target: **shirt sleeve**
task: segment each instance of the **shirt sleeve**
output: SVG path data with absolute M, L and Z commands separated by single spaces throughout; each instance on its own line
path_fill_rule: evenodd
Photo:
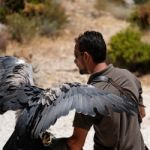
M 136 84 L 138 88 L 138 94 L 139 98 L 138 96 L 138 102 L 141 104 L 143 104 L 143 99 L 142 95 L 143 91 L 141 84 L 141 83 L 136 77 Z
M 73 126 L 76 127 L 82 128 L 88 130 L 89 130 L 94 123 L 94 117 L 89 116 L 78 113 L 75 113 L 74 121 L 73 122 Z

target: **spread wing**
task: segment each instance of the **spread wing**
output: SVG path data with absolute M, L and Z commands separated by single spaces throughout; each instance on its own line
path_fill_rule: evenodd
M 11 110 L 23 108 L 24 105 L 28 102 L 24 95 L 21 95 L 22 98 L 20 100 L 20 94 L 17 93 L 16 88 L 17 88 L 25 86 L 29 85 L 28 86 L 33 84 L 32 71 L 32 67 L 24 61 L 15 57 L 10 56 L 6 56 L 4 57 L 0 57 L 0 114 L 1 114 L 8 110 Z
M 75 109 L 77 113 L 82 113 L 86 115 L 95 116 L 97 112 L 103 115 L 107 115 L 109 113 L 108 109 L 117 112 L 126 112 L 132 114 L 132 111 L 136 111 L 136 104 L 132 101 L 123 96 L 119 97 L 110 93 L 105 93 L 104 91 L 100 91 L 94 87 L 90 85 L 82 85 L 78 83 L 67 83 L 57 88 L 45 89 L 45 90 L 35 86 L 31 86 L 33 82 L 32 77 L 32 73 L 30 65 L 14 57 L 0 57 L 0 71 L 1 69 L 0 76 L 0 112 L 1 114 L 8 110 L 24 109 L 17 122 L 15 130 L 17 130 L 19 136 L 23 135 L 27 132 L 32 134 L 34 138 L 37 138 L 41 132 L 43 132 L 56 122 L 56 120 L 60 117 L 68 114 L 70 110 Z
M 77 113 L 81 113 L 86 115 L 95 116 L 97 112 L 105 116 L 109 114 L 109 109 L 116 112 L 125 112 L 133 115 L 133 111 L 136 111 L 137 105 L 131 100 L 125 98 L 127 97 L 120 97 L 110 93 L 105 93 L 104 91 L 100 91 L 93 86 L 89 85 L 82 85 L 78 83 L 67 83 L 65 84 L 64 84 L 58 88 L 54 89 L 48 89 L 44 90 L 38 95 L 36 97 L 34 96 L 30 102 L 30 105 L 25 109 L 20 117 L 16 126 L 19 130 L 20 131 L 19 135 L 23 135 L 26 132 L 30 132 L 34 138 L 38 138 L 38 136 L 52 125 L 55 124 L 56 120 L 62 116 L 66 115 L 68 114 L 70 110 L 75 109 Z M 25 91 L 31 91 L 29 89 Z

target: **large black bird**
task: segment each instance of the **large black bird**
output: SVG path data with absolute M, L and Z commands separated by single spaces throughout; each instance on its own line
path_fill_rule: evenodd
M 79 83 L 65 83 L 58 87 L 54 88 L 44 89 L 37 87 L 33 85 L 32 71 L 32 67 L 28 64 L 21 60 L 15 57 L 8 56 L 6 57 L 0 57 L 0 115 L 9 110 L 16 110 L 21 109 L 22 111 L 18 119 L 13 133 L 6 144 L 3 149 L 6 150 L 44 150 L 48 149 L 51 150 L 59 148 L 51 148 L 51 143 L 49 146 L 45 146 L 43 139 L 51 134 L 46 132 L 46 131 L 51 125 L 55 124 L 56 120 L 60 117 L 68 114 L 70 110 L 75 109 L 76 112 L 85 114 L 86 115 L 94 116 L 98 113 L 102 115 L 108 115 L 110 109 L 111 110 L 117 112 L 121 112 L 125 111 L 126 113 L 133 114 L 137 109 L 137 104 L 131 100 L 124 96 L 120 97 L 113 94 L 100 91 L 91 85 L 82 85 Z M 65 138 L 57 141 L 62 142 Z M 55 141 L 53 146 L 55 147 Z M 63 149 L 62 147 L 59 149 Z

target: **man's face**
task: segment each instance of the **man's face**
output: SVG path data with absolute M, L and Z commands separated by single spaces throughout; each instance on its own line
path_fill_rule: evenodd
M 79 70 L 79 73 L 82 74 L 88 74 L 88 72 L 85 64 L 84 57 L 83 59 L 84 52 L 80 52 L 78 49 L 77 45 L 75 45 L 74 56 L 75 56 L 75 60 L 74 61 L 77 66 Z

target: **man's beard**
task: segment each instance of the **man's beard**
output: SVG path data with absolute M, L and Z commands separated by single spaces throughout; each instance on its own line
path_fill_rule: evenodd
M 81 75 L 88 74 L 88 71 L 85 69 L 80 69 L 79 72 Z

